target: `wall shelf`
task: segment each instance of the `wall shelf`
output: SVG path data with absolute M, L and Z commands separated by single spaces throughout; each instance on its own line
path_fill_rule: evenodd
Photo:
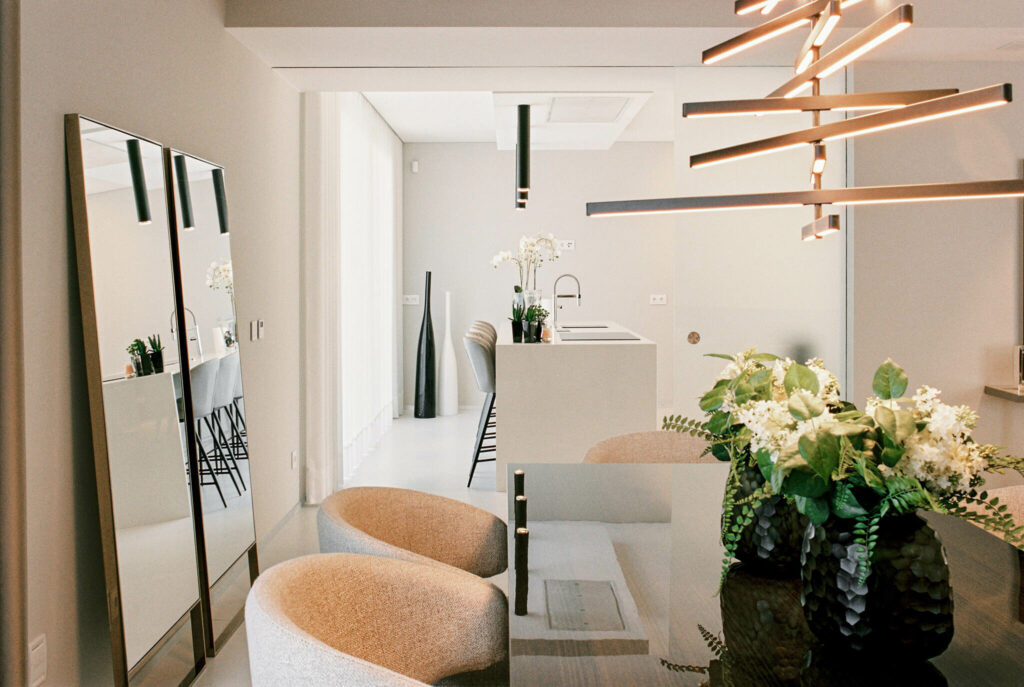
M 1017 386 L 1004 386 L 986 385 L 984 389 L 985 394 L 1013 402 L 1018 403 L 1024 403 L 1024 393 L 1020 392 Z

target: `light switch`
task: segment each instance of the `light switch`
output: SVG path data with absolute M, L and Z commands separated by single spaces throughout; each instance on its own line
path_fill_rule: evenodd
M 650 294 L 650 305 L 667 305 L 667 294 Z
M 575 240 L 569 239 L 564 239 L 562 240 L 558 240 L 557 243 L 558 249 L 562 251 L 575 251 Z
M 257 321 L 257 339 L 260 340 L 264 337 L 265 333 L 264 325 L 264 321 L 261 319 Z
M 254 320 L 250 322 L 250 341 L 256 341 L 258 335 L 257 326 L 257 322 Z
M 403 296 L 402 303 L 406 306 L 417 306 L 420 302 L 420 298 L 418 294 L 407 294 Z

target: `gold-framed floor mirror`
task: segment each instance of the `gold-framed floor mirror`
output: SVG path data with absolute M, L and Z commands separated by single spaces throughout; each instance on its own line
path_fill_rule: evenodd
M 223 168 L 163 147 L 159 143 L 72 113 L 65 118 L 68 181 L 77 256 L 85 354 L 114 678 L 116 686 L 188 685 L 241 623 L 246 593 L 258 572 L 249 469 L 249 447 L 234 311 L 234 296 Z

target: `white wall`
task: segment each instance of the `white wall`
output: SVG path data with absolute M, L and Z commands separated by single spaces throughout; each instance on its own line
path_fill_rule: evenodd
M 869 392 L 874 369 L 889 356 L 906 367 L 913 389 L 924 383 L 942 389 L 948 402 L 969 404 L 982 415 L 976 438 L 1005 446 L 1019 454 L 1024 448 L 1024 406 L 983 395 L 984 384 L 1012 384 L 1012 347 L 1021 343 L 1022 277 L 1021 201 L 1001 199 L 862 207 L 855 210 L 854 347 L 854 397 L 861 401 Z M 854 147 L 857 186 L 1019 178 L 1024 149 L 1024 105 L 1014 103 L 1001 108 L 856 139 Z M 1002 82 L 1024 85 L 1024 63 L 969 63 L 889 64 L 868 62 L 855 68 L 856 91 L 952 87 L 968 90 Z
M 21 3 L 22 198 L 25 332 L 29 637 L 47 634 L 49 662 L 48 685 L 110 685 L 109 649 L 73 237 L 68 219 L 63 114 L 78 112 L 222 164 L 226 171 L 240 321 L 262 317 L 267 323 L 266 338 L 258 344 L 243 343 L 257 533 L 263 537 L 298 500 L 297 472 L 290 469 L 289 451 L 298 447 L 298 255 L 299 99 L 295 92 L 223 30 L 224 5 L 220 0 L 99 0 L 87 3 L 39 0 Z
M 451 289 L 454 310 L 451 331 L 459 366 L 460 404 L 478 404 L 481 400 L 460 338 L 474 320 L 485 319 L 500 327 L 508 327 L 514 283 L 519 279 L 514 266 L 502 265 L 496 273 L 490 266 L 491 257 L 500 250 L 515 250 L 521 235 L 545 232 L 576 241 L 576 251 L 564 252 L 560 262 L 542 267 L 537 284 L 550 298 L 555 277 L 570 272 L 580 279 L 583 297 L 580 308 L 568 300 L 559 316 L 565 321 L 613 320 L 644 335 L 658 343 L 659 405 L 672 404 L 672 307 L 648 305 L 650 293 L 673 294 L 672 220 L 663 216 L 648 217 L 627 226 L 586 217 L 585 204 L 589 201 L 671 195 L 673 184 L 673 145 L 667 143 L 618 143 L 608 151 L 533 151 L 529 208 L 524 212 L 514 210 L 515 153 L 496 150 L 494 144 L 405 144 L 404 193 L 404 293 L 423 295 L 424 271 L 432 270 L 432 313 L 436 344 L 440 350 L 444 328 L 444 292 Z M 423 309 L 419 307 L 404 307 L 406 404 L 412 404 L 416 349 Z M 410 173 L 412 160 L 419 160 L 419 174 Z M 575 286 L 565 281 L 559 287 L 569 292 Z

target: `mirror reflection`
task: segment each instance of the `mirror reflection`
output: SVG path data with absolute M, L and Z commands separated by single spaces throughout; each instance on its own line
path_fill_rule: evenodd
M 114 524 L 127 665 L 133 667 L 198 600 L 198 578 L 187 464 L 175 373 L 178 358 L 172 341 L 169 313 L 175 308 L 161 147 L 83 118 L 80 122 L 89 241 Z
M 184 303 L 189 362 L 198 453 L 204 529 L 209 579 L 211 587 L 255 540 L 249 472 L 249 450 L 235 314 L 234 286 L 223 170 L 214 164 L 171 150 L 171 163 L 180 254 L 180 269 Z

